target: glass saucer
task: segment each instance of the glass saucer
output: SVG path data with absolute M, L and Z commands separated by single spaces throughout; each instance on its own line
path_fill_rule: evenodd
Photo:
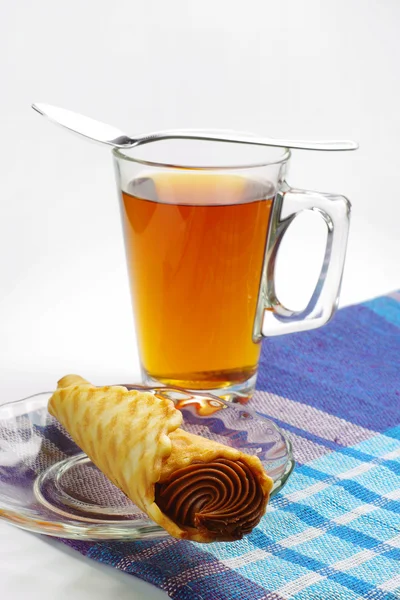
M 66 538 L 90 540 L 133 540 L 162 538 L 169 535 L 145 515 L 91 463 L 62 427 L 47 411 L 47 404 L 52 392 L 46 392 L 0 406 L 0 517 L 17 526 L 38 533 Z M 251 408 L 229 403 L 211 395 L 198 394 L 175 388 L 152 388 L 141 386 L 126 386 L 132 389 L 140 389 L 171 399 L 183 415 L 183 429 L 258 456 L 274 482 L 273 495 L 283 488 L 294 467 L 291 445 L 282 432 L 274 423 L 255 413 Z

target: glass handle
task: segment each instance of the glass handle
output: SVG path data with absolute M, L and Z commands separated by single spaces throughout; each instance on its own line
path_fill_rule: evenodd
M 349 227 L 351 204 L 344 196 L 292 189 L 286 183 L 275 199 L 267 247 L 262 289 L 260 295 L 261 303 L 256 326 L 263 336 L 272 336 L 317 328 L 327 323 L 334 313 L 337 307 L 344 265 Z M 274 278 L 277 252 L 284 235 L 292 221 L 304 210 L 310 210 L 320 215 L 327 227 L 327 239 L 323 265 L 315 288 L 307 307 L 301 311 L 293 311 L 282 305 L 276 294 Z M 287 216 L 282 218 L 283 210 Z

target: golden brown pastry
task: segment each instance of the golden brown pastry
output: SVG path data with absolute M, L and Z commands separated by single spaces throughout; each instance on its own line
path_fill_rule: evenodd
M 155 522 L 167 530 L 172 536 L 202 542 L 238 540 L 255 527 L 264 513 L 273 483 L 264 470 L 258 458 L 180 429 L 182 414 L 169 399 L 157 397 L 147 392 L 129 391 L 122 386 L 95 387 L 79 376 L 69 375 L 59 380 L 57 390 L 49 400 L 49 411 L 65 428 L 80 447 L 106 476 Z

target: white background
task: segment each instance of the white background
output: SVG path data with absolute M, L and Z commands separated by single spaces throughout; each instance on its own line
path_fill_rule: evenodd
M 293 153 L 289 182 L 294 186 L 346 194 L 353 203 L 353 215 L 341 304 L 360 301 L 400 287 L 399 251 L 400 189 L 399 153 L 396 142 L 400 139 L 399 42 L 400 3 L 396 0 L 273 1 L 269 0 L 158 0 L 69 0 L 65 2 L 50 0 L 4 0 L 0 4 L 0 370 L 0 403 L 54 387 L 56 380 L 65 373 L 78 372 L 97 383 L 133 380 L 139 376 L 113 170 L 109 149 L 82 140 L 46 122 L 30 109 L 31 102 L 46 102 L 73 109 L 114 124 L 132 133 L 177 127 L 235 128 L 272 136 L 313 139 L 352 138 L 360 142 L 358 153 Z M 85 560 L 61 546 L 1 524 L 0 529 L 0 588 L 6 598 L 28 597 L 42 599 L 164 598 L 164 594 L 132 578 Z M 298 305 L 304 300 L 318 265 L 323 232 L 312 220 L 304 218 L 289 235 L 280 259 L 282 293 Z

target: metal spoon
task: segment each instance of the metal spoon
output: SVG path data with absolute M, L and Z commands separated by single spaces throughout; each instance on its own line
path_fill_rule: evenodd
M 71 111 L 43 103 L 34 103 L 32 108 L 52 121 L 68 129 L 93 140 L 119 148 L 130 148 L 139 145 L 166 139 L 190 139 L 240 143 L 261 146 L 268 146 L 312 150 L 339 151 L 354 150 L 358 149 L 358 143 L 350 140 L 336 141 L 299 141 L 280 139 L 273 139 L 254 136 L 250 134 L 243 135 L 232 132 L 211 132 L 200 130 L 172 130 L 155 133 L 135 135 L 133 138 L 125 134 L 117 128 Z

